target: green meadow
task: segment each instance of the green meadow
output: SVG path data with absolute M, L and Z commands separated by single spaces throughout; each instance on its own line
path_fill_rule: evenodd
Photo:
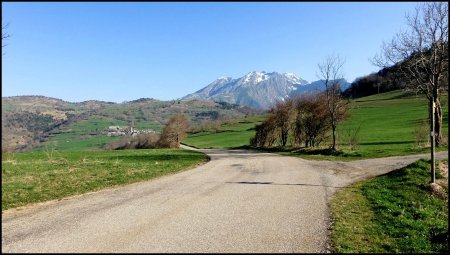
M 421 127 L 425 127 L 422 130 L 428 134 L 428 118 L 427 101 L 423 96 L 411 95 L 406 95 L 400 91 L 395 91 L 367 97 L 355 100 L 351 105 L 351 117 L 340 126 L 338 130 L 340 137 L 341 146 L 349 152 L 348 148 L 348 141 L 345 137 L 349 130 L 354 130 L 359 127 L 360 129 L 359 134 L 360 140 L 359 145 L 355 151 L 363 157 L 380 157 L 394 155 L 402 155 L 416 153 L 429 152 L 428 145 L 424 146 L 416 143 L 415 130 Z M 447 96 L 442 98 L 443 107 L 443 136 L 448 137 L 448 115 Z M 447 149 L 446 146 L 440 149 Z
M 2 211 L 11 208 L 22 206 L 27 204 L 51 200 L 98 190 L 109 187 L 147 180 L 193 167 L 200 163 L 204 162 L 209 158 L 204 154 L 189 150 L 171 149 L 106 151 L 104 150 L 90 151 L 78 150 L 60 151 L 49 149 L 48 150 L 17 153 L 6 153 L 2 155 Z
M 47 142 L 42 146 L 33 150 L 38 151 L 52 149 L 60 151 L 99 150 L 107 143 L 119 138 L 116 137 L 108 137 L 99 133 L 109 126 L 126 126 L 128 125 L 126 121 L 118 120 L 101 116 L 95 116 L 88 119 L 75 122 L 69 125 L 49 138 Z
M 321 148 L 313 149 L 285 149 L 275 148 L 268 151 L 294 156 L 298 156 L 315 159 L 339 159 L 343 160 L 423 153 L 429 152 L 429 145 L 424 141 L 416 143 L 415 130 L 419 127 L 427 126 L 427 101 L 424 97 L 415 95 L 408 95 L 401 91 L 393 91 L 380 94 L 352 100 L 350 104 L 350 117 L 338 127 L 338 133 L 339 149 L 343 152 L 338 155 L 322 155 L 322 151 L 328 147 L 329 142 L 323 142 Z M 254 126 L 264 121 L 264 117 L 254 117 L 248 120 L 237 122 L 231 125 L 223 126 L 219 132 L 207 132 L 190 135 L 182 142 L 186 144 L 200 148 L 227 148 L 248 147 L 250 138 L 255 135 Z M 443 96 L 442 100 L 443 118 L 443 136 L 448 137 L 448 115 L 447 96 Z M 349 133 L 354 132 L 359 128 L 357 148 L 352 149 L 349 145 Z M 437 150 L 447 150 L 448 146 L 442 146 Z
M 247 117 L 235 122 L 222 124 L 218 131 L 204 132 L 193 134 L 188 135 L 183 141 L 183 143 L 199 148 L 234 148 L 247 145 L 249 144 L 249 140 L 255 133 L 254 129 L 255 125 L 260 124 L 265 118 L 261 116 L 254 116 L 252 117 Z
M 443 189 L 443 196 L 432 195 L 429 184 L 430 174 L 430 162 L 425 160 L 420 160 L 408 166 L 378 177 L 361 182 L 340 190 L 334 195 L 330 203 L 332 214 L 332 222 L 331 239 L 333 252 L 343 253 L 448 253 L 448 188 Z M 436 179 L 448 183 L 448 179 L 444 179 L 442 175 L 437 170 Z

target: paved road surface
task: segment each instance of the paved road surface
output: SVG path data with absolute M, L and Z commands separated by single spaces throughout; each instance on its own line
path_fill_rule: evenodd
M 25 207 L 20 210 L 12 209 L 2 213 L 2 252 L 281 252 L 326 252 L 329 221 L 327 203 L 330 195 L 338 189 L 360 179 L 381 174 L 406 165 L 416 160 L 418 156 L 397 157 L 346 162 L 315 161 L 264 153 L 236 150 L 202 150 L 211 157 L 211 161 L 194 169 L 148 181 L 73 197 L 59 201 L 53 201 Z M 447 152 L 441 152 L 439 158 L 446 157 Z

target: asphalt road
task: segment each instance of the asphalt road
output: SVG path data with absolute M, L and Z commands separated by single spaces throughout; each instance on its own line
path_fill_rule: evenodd
M 264 153 L 236 150 L 202 150 L 211 157 L 211 161 L 194 169 L 152 180 L 72 197 L 58 201 L 52 201 L 2 212 L 2 252 L 188 252 L 298 252 L 302 253 L 327 252 L 329 217 L 327 202 L 333 192 L 357 180 L 385 173 L 408 164 L 423 156 L 408 156 L 347 162 L 315 161 Z M 440 152 L 438 158 L 447 158 L 447 152 Z

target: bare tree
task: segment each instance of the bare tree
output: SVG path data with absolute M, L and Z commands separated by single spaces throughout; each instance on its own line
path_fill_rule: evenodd
M 159 142 L 161 147 L 176 148 L 178 148 L 182 140 L 186 135 L 186 132 L 188 128 L 188 125 L 187 120 L 185 116 L 181 114 L 176 114 L 170 118 L 168 122 L 164 128 L 161 134 L 160 140 Z
M 383 41 L 381 53 L 376 55 L 372 60 L 373 64 L 382 67 L 386 67 L 396 65 L 402 78 L 407 81 L 407 88 L 415 91 L 426 96 L 429 102 L 430 130 L 434 133 L 433 140 L 438 145 L 442 144 L 442 110 L 440 100 L 441 92 L 448 89 L 448 2 L 428 2 L 421 5 L 417 6 L 414 14 L 406 16 L 408 30 L 397 33 L 391 41 L 387 43 Z
M 325 137 L 325 134 L 330 130 L 328 107 L 323 103 L 326 99 L 325 91 L 319 93 L 302 95 L 302 96 L 296 99 L 295 107 L 296 109 L 296 118 L 294 130 L 294 137 L 300 142 L 304 139 L 305 147 L 313 147 L 318 146 Z
M 2 48 L 6 46 L 8 44 L 4 44 L 4 41 L 10 38 L 10 34 L 7 31 L 7 29 L 9 25 L 9 23 L 8 23 L 4 25 L 2 23 Z
M 305 126 L 305 122 L 306 114 L 305 110 L 301 104 L 301 97 L 299 96 L 294 98 L 295 116 L 293 123 L 293 146 L 301 146 L 302 143 L 306 141 Z
M 280 144 L 282 147 L 286 146 L 288 139 L 289 132 L 291 128 L 293 105 L 293 101 L 290 99 L 286 99 L 286 101 L 278 101 L 275 106 L 271 111 L 275 117 L 276 126 L 278 127 L 279 131 L 279 138 Z
M 319 73 L 318 77 L 324 81 L 325 86 L 326 104 L 328 109 L 329 115 L 329 119 L 332 131 L 332 149 L 336 151 L 336 132 L 338 123 L 345 118 L 347 111 L 347 103 L 343 99 L 341 95 L 340 86 L 339 82 L 343 77 L 342 68 L 345 62 L 339 56 L 333 55 L 329 55 L 323 62 L 318 64 Z
M 276 116 L 272 113 L 271 113 L 264 122 L 260 124 L 255 126 L 255 130 L 256 130 L 255 136 L 250 139 L 250 144 L 255 147 L 272 147 L 272 146 L 275 142 L 277 138 L 276 134 L 278 130 Z
M 308 94 L 296 97 L 283 101 L 279 101 L 270 112 L 266 120 L 255 128 L 256 131 L 255 136 L 250 139 L 250 144 L 255 147 L 272 147 L 274 143 L 278 140 L 281 146 L 286 146 L 289 136 L 289 132 L 293 131 L 293 139 L 292 146 L 301 146 L 302 142 L 307 147 L 314 147 L 319 145 L 326 137 L 326 133 L 330 130 L 329 117 L 329 112 L 325 104 L 326 98 L 325 91 L 320 93 Z

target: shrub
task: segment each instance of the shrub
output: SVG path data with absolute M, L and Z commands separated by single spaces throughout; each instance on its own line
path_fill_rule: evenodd
M 180 114 L 176 114 L 169 119 L 169 121 L 164 128 L 161 134 L 161 136 L 158 142 L 158 146 L 162 148 L 178 148 L 181 142 L 186 135 L 186 133 L 188 126 L 187 120 L 185 116 Z
M 111 142 L 105 145 L 105 149 L 113 150 L 132 149 L 148 149 L 159 148 L 160 133 L 146 133 L 144 134 L 139 134 L 133 137 L 131 136 L 125 136 L 119 140 Z
M 426 121 L 420 121 L 416 126 L 414 130 L 415 142 L 415 146 L 419 148 L 427 147 L 430 145 L 430 141 L 429 130 L 428 125 Z

